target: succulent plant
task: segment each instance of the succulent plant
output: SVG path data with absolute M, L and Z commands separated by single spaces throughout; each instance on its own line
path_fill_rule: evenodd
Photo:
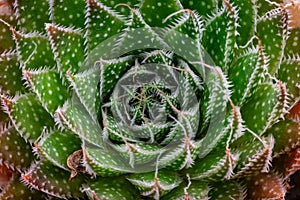
M 2 106 L 0 112 L 0 199 L 163 199 L 283 199 L 289 188 L 289 177 L 299 169 L 300 145 L 300 105 L 299 98 L 300 58 L 300 2 L 289 0 L 280 1 L 258 0 L 163 0 L 134 0 L 130 1 L 86 0 L 65 1 L 53 0 L 0 0 L 0 93 Z

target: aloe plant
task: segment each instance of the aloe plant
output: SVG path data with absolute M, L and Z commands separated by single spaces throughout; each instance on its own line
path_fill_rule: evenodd
M 7 0 L 0 2 L 0 92 L 2 106 L 0 112 L 0 199 L 202 199 L 283 199 L 289 188 L 289 177 L 299 169 L 300 126 L 299 122 L 300 30 L 300 1 L 238 0 L 164 0 L 144 0 L 120 1 L 94 0 L 59 1 L 55 0 Z

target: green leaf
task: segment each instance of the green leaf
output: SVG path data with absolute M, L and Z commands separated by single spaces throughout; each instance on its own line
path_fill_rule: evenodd
M 230 152 L 226 153 L 224 148 L 223 152 L 218 151 L 214 151 L 207 155 L 206 157 L 196 160 L 192 168 L 185 170 L 186 174 L 187 172 L 193 180 L 224 180 L 225 178 L 229 178 L 232 174 L 233 169 L 236 165 L 236 159 L 239 157 L 236 155 L 231 155 Z
M 1 43 L 0 50 L 0 54 L 2 54 L 4 52 L 9 51 L 15 49 L 15 42 L 14 42 L 12 34 L 11 35 L 10 25 L 13 26 L 15 26 L 16 22 L 14 18 L 11 16 L 1 16 L 0 19 L 5 20 L 3 21 L 0 20 L 0 36 L 1 34 L 0 41 L 0 45 Z
M 300 126 L 298 122 L 293 121 L 289 119 L 284 119 L 286 120 L 282 120 L 275 124 L 266 131 L 266 135 L 272 134 L 276 142 L 275 141 L 274 150 L 274 156 L 277 156 L 278 154 L 287 153 L 291 151 L 293 149 L 298 146 L 299 142 Z
M 35 146 L 35 151 L 39 154 L 44 158 L 48 160 L 53 164 L 65 170 L 69 171 L 69 169 L 67 165 L 67 160 L 68 156 L 72 154 L 74 152 L 79 149 L 81 149 L 81 141 L 79 137 L 72 132 L 68 131 L 63 131 L 53 130 L 55 131 L 44 132 L 43 135 Z
M 297 101 L 296 100 L 299 96 L 299 88 L 298 86 L 300 74 L 300 62 L 298 56 L 297 56 L 286 59 L 282 62 L 278 71 L 278 77 L 286 86 L 287 92 L 290 96 L 291 100 L 291 102 Z
M 139 194 L 138 193 L 136 189 L 131 185 L 129 181 L 127 181 L 125 177 L 120 176 L 118 177 L 100 177 L 94 180 L 90 181 L 84 186 L 84 190 L 87 194 L 91 200 L 94 199 L 109 200 L 113 199 L 120 200 L 140 200 Z
M 152 172 L 139 174 L 133 174 L 128 176 L 127 180 L 129 180 L 140 192 L 143 196 L 150 196 L 155 198 L 156 199 L 166 194 L 171 190 L 179 186 L 182 181 L 182 179 L 174 172 L 162 170 L 159 170 L 156 175 L 156 172 Z
M 300 30 L 298 29 L 293 29 L 288 31 L 290 32 L 289 34 L 284 51 L 285 51 L 285 56 L 288 57 L 290 55 L 300 55 Z M 278 74 L 280 74 L 279 72 Z
M 74 179 L 70 182 L 68 181 L 69 177 L 69 172 L 63 170 L 55 166 L 48 162 L 44 161 L 40 161 L 32 164 L 29 170 L 21 175 L 21 181 L 30 187 L 43 192 L 52 196 L 65 199 L 72 198 L 83 198 L 84 194 L 80 192 L 80 189 L 83 179 L 78 177 Z
M 278 116 L 276 108 L 277 104 L 279 106 L 278 100 L 280 92 L 279 87 L 270 83 L 263 83 L 265 84 L 258 85 L 254 92 L 249 96 L 247 98 L 241 108 L 241 113 L 247 127 L 256 133 L 262 135 L 267 128 L 271 126 L 279 116 Z M 276 116 L 273 115 L 276 114 Z
M 141 11 L 142 16 L 147 24 L 148 24 L 152 27 L 164 27 L 165 25 L 163 20 L 171 14 L 177 11 L 182 9 L 182 5 L 179 4 L 179 1 L 170 0 L 166 0 L 162 1 L 163 0 L 156 1 L 148 0 L 144 0 L 139 10 Z
M 47 38 L 43 35 L 37 33 L 23 34 L 13 30 L 14 37 L 16 41 L 17 45 L 17 48 L 20 64 L 21 67 L 27 69 L 40 69 L 46 66 L 50 66 L 51 67 L 55 65 L 54 56 L 52 52 L 50 44 Z
M 30 166 L 30 165 L 34 158 L 33 153 L 32 155 L 31 145 L 25 142 L 25 140 L 21 137 L 13 126 L 9 125 L 4 125 L 4 127 L 0 127 L 0 160 L 12 169 L 23 170 Z
M 286 21 L 285 17 L 287 16 L 280 12 L 276 15 L 270 16 L 267 15 L 260 18 L 257 23 L 257 35 L 261 40 L 262 46 L 263 46 L 266 53 L 270 58 L 268 67 L 268 71 L 273 75 L 277 72 L 278 68 L 280 65 L 282 60 L 283 54 L 284 45 L 286 41 L 287 35 L 287 31 L 288 33 L 287 27 L 282 25 L 282 22 Z
M 75 0 L 66 0 L 62 1 L 58 0 L 52 0 L 54 1 L 49 1 L 50 7 L 50 18 L 52 22 L 53 23 L 58 24 L 62 26 L 72 27 L 79 28 L 84 28 L 85 18 L 85 8 L 86 4 L 84 0 L 79 0 L 73 1 Z
M 51 24 L 46 24 L 46 28 L 53 52 L 56 59 L 59 71 L 62 77 L 66 77 L 68 71 L 73 74 L 75 74 L 79 71 L 83 64 L 85 58 L 84 53 L 84 40 L 81 31 L 70 28 L 65 28 L 61 27 Z
M 233 4 L 228 3 L 223 6 L 221 10 L 220 10 L 210 18 L 206 24 L 205 29 L 203 32 L 203 37 L 201 43 L 204 47 L 213 60 L 216 65 L 220 67 L 225 74 L 226 74 L 231 63 L 233 59 L 234 53 L 234 48 L 236 41 L 237 17 L 237 12 L 236 8 L 231 5 Z
M 52 116 L 57 109 L 57 108 L 62 106 L 70 95 L 66 86 L 64 86 L 61 80 L 59 73 L 53 70 L 46 69 L 42 69 L 42 70 L 33 71 L 29 71 L 23 70 L 24 78 L 26 79 L 27 83 L 27 84 L 37 96 L 44 107 Z
M 102 0 L 101 3 L 102 3 L 108 7 L 113 9 L 119 13 L 121 13 L 123 15 L 128 16 L 130 15 L 130 11 L 126 6 L 122 6 L 122 4 L 126 5 L 132 8 L 139 7 L 140 7 L 141 1 L 139 0 L 113 0 L 115 1 L 107 0 Z
M 116 39 L 114 36 L 118 35 L 125 26 L 125 19 L 115 11 L 104 5 L 106 2 L 101 0 L 101 2 L 93 0 L 90 0 L 86 2 L 88 7 L 87 10 L 87 26 L 86 24 L 87 32 L 88 52 L 97 52 L 96 48 L 97 49 L 102 49 L 98 45 L 102 45 L 101 43 L 106 40 L 112 37 Z M 111 7 L 115 6 L 117 2 L 115 1 L 109 1 L 106 3 L 112 3 Z M 121 7 L 127 11 L 129 10 L 125 7 Z M 103 55 L 99 54 L 98 58 Z M 104 20 L 98 20 L 100 19 L 106 19 Z M 114 43 L 115 42 L 113 38 Z
M 18 131 L 21 136 L 26 140 L 33 142 L 38 138 L 45 128 L 50 128 L 54 126 L 53 118 L 49 114 L 42 106 L 33 94 L 25 94 L 27 95 L 22 95 L 13 99 L 10 99 L 4 96 L 1 96 L 1 99 L 4 109 L 8 114 L 15 127 Z
M 245 134 L 233 143 L 232 142 L 231 147 L 233 154 L 239 154 L 239 157 L 237 161 L 237 165 L 234 171 L 234 177 L 250 176 L 259 172 L 268 172 L 270 167 L 270 163 L 272 158 L 272 154 L 274 145 L 274 139 L 271 135 L 267 138 L 260 137 L 251 132 L 247 131 Z
M 196 0 L 180 0 L 180 1 L 185 9 L 186 8 L 193 10 L 196 10 L 199 15 L 205 18 L 210 17 L 208 16 L 213 14 L 217 9 L 217 1 L 213 0 L 204 0 L 200 1 Z
M 127 26 L 118 37 L 118 40 L 115 46 L 114 53 L 117 56 L 123 55 L 132 51 L 144 49 L 164 49 L 168 48 L 168 46 L 158 34 L 148 25 L 146 23 L 142 17 L 140 11 L 138 10 L 131 10 L 131 15 L 127 23 L 126 24 Z
M 19 63 L 17 59 L 17 56 L 15 52 L 5 52 L 7 53 L 2 53 L 0 56 L 0 70 L 1 68 L 0 75 L 0 89 L 2 94 L 16 95 L 18 93 L 24 92 L 25 90 L 22 79 L 22 73 L 20 69 L 19 68 Z
M 207 182 L 197 181 L 193 181 L 189 183 L 187 183 L 183 182 L 181 185 L 170 192 L 166 195 L 161 198 L 161 200 L 168 200 L 172 199 L 176 200 L 185 199 L 208 199 L 208 193 L 210 189 L 208 184 Z
M 259 66 L 257 64 L 258 58 L 257 51 L 253 49 L 250 49 L 247 51 L 242 55 L 237 58 L 230 68 L 228 73 L 229 75 L 229 79 L 232 83 L 232 95 L 231 97 L 233 102 L 237 105 L 241 105 L 242 102 L 249 91 L 249 90 L 252 86 L 251 81 L 248 81 L 254 78 L 254 74 L 256 74 L 255 72 Z
M 78 105 L 76 101 L 72 102 L 67 102 L 63 107 L 58 109 L 55 114 L 54 118 L 56 122 L 56 123 L 61 129 L 65 129 L 66 128 L 70 130 L 79 136 L 84 141 L 88 143 L 88 144 L 92 144 L 98 147 L 102 147 L 103 143 L 102 136 L 102 130 L 98 122 L 95 122 L 88 113 L 82 105 Z
M 246 191 L 244 186 L 243 186 L 238 182 L 234 180 L 230 180 L 232 181 L 226 181 L 214 183 L 212 184 L 212 188 L 209 193 L 210 198 L 216 200 L 236 200 L 245 199 L 246 197 Z
M 49 5 L 48 0 L 32 1 L 29 2 L 25 0 L 17 0 L 15 4 L 16 14 L 18 22 L 18 30 L 27 33 L 36 31 L 41 32 L 45 32 L 44 25 L 45 23 L 49 23 L 49 14 L 48 16 L 49 10 Z
M 20 182 L 18 177 L 14 177 L 11 181 L 0 194 L 0 198 L 3 200 L 20 199 L 46 199 L 47 197 L 47 195 L 42 192 L 38 191 L 34 189 L 29 188 L 24 184 Z
M 80 101 L 93 119 L 96 122 L 100 115 L 100 91 L 99 87 L 100 75 L 101 74 L 99 68 L 95 67 L 83 72 L 75 75 L 68 73 L 68 79 L 73 89 L 73 90 L 79 99 Z

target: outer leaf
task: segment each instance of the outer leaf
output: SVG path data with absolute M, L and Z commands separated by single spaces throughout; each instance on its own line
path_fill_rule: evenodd
M 26 143 L 24 139 L 20 136 L 14 127 L 9 125 L 7 125 L 2 128 L 1 126 L 0 129 L 0 161 L 11 168 L 12 169 L 23 170 L 30 166 L 30 165 L 34 158 L 31 148 L 30 144 Z
M 63 26 L 73 27 L 78 28 L 82 28 L 84 27 L 85 17 L 85 7 L 86 5 L 84 0 L 75 0 L 77 1 L 70 0 L 66 0 L 62 1 L 58 0 L 51 0 L 49 4 L 50 4 L 50 18 L 53 23 L 62 25 Z
M 146 20 L 144 21 L 152 27 L 164 27 L 165 25 L 163 21 L 169 15 L 181 9 L 182 9 L 182 5 L 180 5 L 179 1 L 175 0 L 167 0 L 161 1 L 163 0 L 157 1 L 147 0 L 143 0 L 142 4 L 139 10 L 142 14 L 142 17 Z
M 287 19 L 285 17 L 287 16 L 283 13 L 279 12 L 271 16 L 267 15 L 263 16 L 259 19 L 257 26 L 257 35 L 261 40 L 263 46 L 267 55 L 269 55 L 271 59 L 270 58 L 268 69 L 271 74 L 275 74 L 277 71 L 283 57 L 283 51 L 287 37 L 287 26 L 284 24 L 280 24 L 280 21 L 281 22 L 285 23 Z
M 16 14 L 18 22 L 18 29 L 22 31 L 27 33 L 37 31 L 41 32 L 45 32 L 44 28 L 44 24 L 48 22 L 49 22 L 49 16 L 47 15 L 49 8 L 48 0 L 32 1 L 29 2 L 25 0 L 18 0 L 15 2 L 16 10 Z
M 61 80 L 59 73 L 53 70 L 46 69 L 42 69 L 44 70 L 30 71 L 23 70 L 24 78 L 27 82 L 27 85 L 30 86 L 33 91 L 37 96 L 46 110 L 52 115 L 53 115 L 57 108 L 62 106 L 70 95 L 66 86 L 64 86 Z
M 54 122 L 51 116 L 46 111 L 42 106 L 36 99 L 34 95 L 30 94 L 27 94 L 13 99 L 9 99 L 3 95 L 1 98 L 4 109 L 8 114 L 15 127 L 21 135 L 22 137 L 31 142 L 34 142 L 40 135 L 45 128 L 54 126 Z
M 118 177 L 112 177 L 107 178 L 101 177 L 92 181 L 88 181 L 88 185 L 84 186 L 84 190 L 87 194 L 91 200 L 97 199 L 106 200 L 116 199 L 121 200 L 138 200 L 140 199 L 138 194 L 136 190 L 125 178 L 125 177 L 120 176 Z
M 300 55 L 300 37 L 300 30 L 298 29 L 292 29 L 294 30 L 290 30 L 290 32 L 288 38 L 286 42 L 285 50 L 285 54 L 286 56 L 291 55 Z
M 65 28 L 57 26 L 50 24 L 46 24 L 46 28 L 51 44 L 52 49 L 57 62 L 58 68 L 61 76 L 65 78 L 67 71 L 75 74 L 79 71 L 81 66 L 83 66 L 84 58 L 84 40 L 82 35 L 79 30 L 75 30 L 71 28 Z
M 88 48 L 88 52 L 98 53 L 97 51 L 98 49 L 101 50 L 101 48 L 96 46 L 101 45 L 101 43 L 107 39 L 114 36 L 119 34 L 121 30 L 125 27 L 125 21 L 122 16 L 113 10 L 107 7 L 98 1 L 92 0 L 87 0 L 87 14 L 86 12 L 87 19 L 86 24 L 87 31 L 86 35 L 87 35 Z M 116 2 L 117 1 L 102 1 L 100 2 L 111 4 L 113 4 L 109 6 L 114 7 Z M 97 57 L 98 60 L 103 55 L 99 54 Z M 127 11 L 129 10 L 126 7 L 121 8 Z M 106 20 L 100 20 L 104 18 Z M 93 49 L 96 48 L 97 50 Z
M 161 196 L 165 195 L 167 193 L 171 190 L 179 186 L 182 181 L 182 180 L 176 173 L 162 170 L 157 173 L 153 172 L 142 174 L 134 174 L 130 175 L 127 179 L 140 190 L 141 194 L 145 196 L 151 196 L 156 199 L 157 199 Z
M 0 19 L 0 36 L 1 34 L 0 41 L 0 45 L 1 43 L 0 50 L 0 54 L 1 54 L 6 51 L 13 50 L 15 47 L 15 43 L 12 36 L 9 25 L 10 25 L 14 26 L 16 23 L 15 19 L 11 16 L 10 17 L 10 12 L 8 16 L 4 15 L 3 17 L 0 13 L 0 18 L 5 21 L 1 21 Z M 13 5 L 9 6 L 12 7 L 12 6 Z
M 19 64 L 17 60 L 17 56 L 16 53 L 12 52 L 8 52 L 0 55 L 0 69 L 1 67 L 0 76 L 0 89 L 2 94 L 16 95 L 17 92 L 23 92 L 25 91 L 25 87 L 23 85 L 22 77 L 22 73 L 20 69 L 19 68 Z
M 188 1 L 184 0 L 179 1 L 181 2 L 184 8 L 188 8 L 192 10 L 196 10 L 198 14 L 206 18 L 207 17 L 213 13 L 217 10 L 217 1 L 213 0 L 204 0 L 200 1 L 196 0 L 190 0 Z
M 27 69 L 40 69 L 44 67 L 45 66 L 49 66 L 51 67 L 55 65 L 54 56 L 51 50 L 50 44 L 48 40 L 45 36 L 42 35 L 37 33 L 25 34 L 20 33 L 14 30 L 13 31 L 14 36 L 17 46 L 17 48 L 20 64 L 21 67 Z
M 41 161 L 43 162 L 33 163 L 30 168 L 26 173 L 23 173 L 21 177 L 23 182 L 30 187 L 35 188 L 33 189 L 39 190 L 49 195 L 65 199 L 72 198 L 82 198 L 84 194 L 80 192 L 80 188 L 82 183 L 82 179 L 78 178 L 73 180 L 72 182 L 68 182 L 69 174 L 68 172 L 60 169 L 45 161 Z
M 205 182 L 198 181 L 194 181 L 190 183 L 187 183 L 183 182 L 180 186 L 176 188 L 166 195 L 161 198 L 163 200 L 167 200 L 172 199 L 176 200 L 187 199 L 195 199 L 208 200 L 208 193 L 210 189 L 207 183 Z
M 222 181 L 224 182 L 213 183 L 211 191 L 210 190 L 209 195 L 211 199 L 220 200 L 240 200 L 245 199 L 246 195 L 246 192 L 245 187 L 242 186 L 239 182 L 235 181 Z
M 45 136 L 41 138 L 35 146 L 35 151 L 51 162 L 55 165 L 65 170 L 69 171 L 69 169 L 67 165 L 67 159 L 70 154 L 79 149 L 81 149 L 81 141 L 79 137 L 73 133 L 68 131 L 63 131 L 63 132 L 56 130 L 54 131 L 50 131 L 49 133 L 45 133 L 44 132 Z
M 227 2 L 220 11 L 216 14 L 210 19 L 208 21 L 204 30 L 201 44 L 202 44 L 217 66 L 221 67 L 221 68 L 226 74 L 232 61 L 234 53 L 234 47 L 236 40 L 236 34 L 237 22 L 236 24 L 237 16 L 237 10 L 233 5 L 226 1 L 223 2 Z
M 30 200 L 41 199 L 46 199 L 47 197 L 48 196 L 43 193 L 34 189 L 31 189 L 19 181 L 18 177 L 14 177 L 13 179 L 0 194 L 0 198 L 3 200 L 20 199 L 26 199 Z
M 84 141 L 88 143 L 88 144 L 92 144 L 98 147 L 102 147 L 103 145 L 102 134 L 101 136 L 102 130 L 100 126 L 99 126 L 98 122 L 93 121 L 91 117 L 81 105 L 76 104 L 76 102 L 71 102 L 73 103 L 68 102 L 61 108 L 56 111 L 55 118 L 56 123 L 59 127 L 63 129 L 66 128 L 70 130 L 79 136 Z

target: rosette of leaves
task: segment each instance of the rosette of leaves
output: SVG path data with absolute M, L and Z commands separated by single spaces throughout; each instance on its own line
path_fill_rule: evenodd
M 2 107 L 0 113 L 0 175 L 1 199 L 283 199 L 288 188 L 288 178 L 299 169 L 299 81 L 300 71 L 299 52 L 300 46 L 299 1 L 272 1 L 264 0 L 255 1 L 229 0 L 182 1 L 177 0 L 157 1 L 148 0 L 116 1 L 79 0 L 73 1 L 42 0 L 38 1 L 8 0 L 0 2 L 0 87 Z

